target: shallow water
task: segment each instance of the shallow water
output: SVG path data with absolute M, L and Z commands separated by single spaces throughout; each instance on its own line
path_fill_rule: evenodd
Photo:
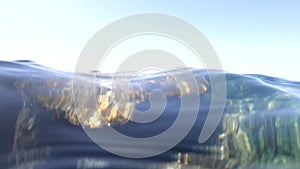
M 90 86 L 80 85 L 76 88 L 71 88 L 74 75 L 70 73 L 61 72 L 41 66 L 29 61 L 17 61 L 15 62 L 0 62 L 0 109 L 1 113 L 0 124 L 0 168 L 123 168 L 300 168 L 300 83 L 277 78 L 260 75 L 241 75 L 215 71 L 214 76 L 225 73 L 226 81 L 226 98 L 224 112 L 216 130 L 205 143 L 199 143 L 198 138 L 207 117 L 211 102 L 211 85 L 206 71 L 202 70 L 189 69 L 198 80 L 198 84 L 203 84 L 197 94 L 200 98 L 200 106 L 195 123 L 187 135 L 174 147 L 166 152 L 152 157 L 135 159 L 123 157 L 110 153 L 99 146 L 87 135 L 84 128 L 93 128 L 100 130 L 108 124 L 114 126 L 116 130 L 131 137 L 144 138 L 154 136 L 168 129 L 177 117 L 181 102 L 174 81 L 165 81 L 167 72 L 141 76 L 134 80 L 133 92 L 140 91 L 134 95 L 136 107 L 142 111 L 150 108 L 148 94 L 154 89 L 160 89 L 168 96 L 166 107 L 162 115 L 154 121 L 146 124 L 127 121 L 118 116 L 110 116 L 111 110 L 105 109 L 105 114 L 94 123 L 89 119 L 94 111 L 98 108 L 84 92 L 78 94 L 77 103 L 83 103 L 76 109 L 83 114 L 81 120 L 74 116 L 74 106 L 71 99 L 74 89 L 80 91 L 88 91 Z M 136 145 L 130 142 L 125 142 L 121 140 L 107 140 L 111 146 L 123 149 L 129 153 Z M 107 74 L 97 74 L 96 83 L 100 86 L 110 86 L 111 76 Z M 179 124 L 182 128 L 195 120 L 187 108 L 184 113 L 185 121 Z M 145 152 L 159 149 L 159 143 L 153 143 L 152 147 L 141 147 L 140 150 Z M 178 75 L 186 73 L 187 69 L 172 70 Z M 196 94 L 191 91 L 186 90 L 186 95 Z M 83 84 L 93 83 L 86 79 Z M 158 141 L 168 143 L 169 139 Z M 108 93 L 102 93 L 104 97 L 108 97 Z M 82 122 L 84 129 L 79 124 L 78 120 Z M 139 85 L 143 90 L 134 88 Z M 159 80 L 160 83 L 151 83 Z M 122 86 L 116 87 L 123 90 Z M 143 100 L 141 96 L 146 96 Z

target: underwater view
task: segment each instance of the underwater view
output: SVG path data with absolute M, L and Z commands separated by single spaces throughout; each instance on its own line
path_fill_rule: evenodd
M 116 86 L 112 83 L 112 75 L 94 71 L 89 74 L 76 75 L 77 83 L 74 83 L 74 73 L 62 72 L 26 60 L 10 62 L 0 61 L 0 136 L 1 140 L 0 149 L 0 168 L 23 169 L 42 169 L 76 168 L 80 169 L 107 168 L 158 168 L 173 169 L 177 168 L 200 169 L 225 168 L 229 169 L 286 168 L 300 168 L 300 82 L 293 81 L 256 74 L 236 74 L 215 70 L 212 75 L 216 80 L 221 74 L 225 75 L 226 84 L 225 88 L 226 92 L 225 105 L 214 103 L 213 107 L 220 107 L 223 111 L 219 120 L 214 121 L 216 128 L 213 132 L 205 141 L 200 143 L 198 139 L 202 129 L 207 125 L 212 125 L 211 121 L 207 122 L 212 101 L 211 79 L 206 70 L 187 68 L 138 76 L 131 80 L 131 86 L 122 85 L 129 77 L 121 73 L 113 78 L 118 79 Z M 186 135 L 167 151 L 143 158 L 133 158 L 121 156 L 111 152 L 96 143 L 86 131 L 99 131 L 107 127 L 111 127 L 127 136 L 139 138 L 150 138 L 169 129 L 179 116 L 184 116 L 184 121 L 179 122 L 175 131 L 171 135 L 177 135 L 184 131 L 187 125 L 194 123 Z M 151 100 L 151 93 L 158 90 L 162 93 L 167 100 L 163 113 L 152 122 L 138 123 L 127 118 L 132 115 L 129 110 L 132 106 L 141 111 L 145 111 L 156 106 L 155 98 Z M 128 154 L 138 146 L 134 142 L 112 139 L 101 134 L 98 138 L 104 140 L 107 145 Z M 193 95 L 200 99 L 194 104 L 200 105 L 198 110 L 194 116 L 190 109 L 186 109 L 179 115 L 182 97 Z M 151 143 L 151 146 L 139 146 L 139 153 L 145 153 L 161 149 L 162 143 L 168 144 L 174 138 L 170 136 Z M 170 72 L 179 76 L 184 76 L 188 73 L 192 73 L 195 78 L 197 91 L 193 90 L 191 81 L 176 81 L 168 76 Z M 116 90 L 116 96 L 111 93 L 112 89 Z M 215 91 L 217 98 L 219 90 Z
M 7 1 L 0 1 L 0 169 L 300 169 L 300 30 L 300 0 L 244 1 L 234 0 L 228 1 L 162 0 L 143 1 L 135 0 L 91 1 L 51 0 Z

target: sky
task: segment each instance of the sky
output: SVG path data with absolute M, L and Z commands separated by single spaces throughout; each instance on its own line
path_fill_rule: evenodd
M 172 0 L 161 1 L 157 0 L 149 1 L 133 0 L 129 1 L 117 0 L 112 1 L 96 0 L 81 1 L 75 0 L 17 1 L 1 0 L 0 5 L 0 60 L 12 61 L 17 60 L 30 60 L 57 69 L 67 71 L 74 71 L 77 60 L 87 42 L 94 34 L 105 26 L 121 18 L 132 15 L 146 13 L 160 13 L 177 17 L 195 26 L 209 41 L 215 50 L 224 70 L 235 73 L 243 73 L 262 74 L 300 81 L 300 10 L 300 1 L 294 0 L 254 0 L 250 1 L 234 0 L 196 1 L 191 0 L 181 1 Z M 165 49 L 179 51 L 187 63 L 196 64 L 185 49 L 180 48 L 180 44 L 174 44 L 166 39 L 165 43 L 170 44 Z

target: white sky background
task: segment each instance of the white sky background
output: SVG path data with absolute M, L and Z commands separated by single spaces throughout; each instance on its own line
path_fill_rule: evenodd
M 120 0 L 110 1 L 21 1 L 11 1 L 5 0 L 0 2 L 0 60 L 32 60 L 40 64 L 66 71 L 74 71 L 76 62 L 86 42 L 98 31 L 106 25 L 125 16 L 142 13 L 163 13 L 178 17 L 197 27 L 210 41 L 218 55 L 224 70 L 236 73 L 250 73 L 270 75 L 300 81 L 300 5 L 300 1 L 294 0 L 268 0 L 261 2 L 260 0 L 244 1 L 237 0 L 201 1 L 124 1 Z M 184 58 L 191 67 L 196 64 L 191 55 L 185 54 Z M 175 53 L 185 53 L 178 45 L 173 46 Z M 163 49 L 171 49 L 169 45 Z

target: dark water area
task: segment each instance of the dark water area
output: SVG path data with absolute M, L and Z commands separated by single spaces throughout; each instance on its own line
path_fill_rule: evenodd
M 179 123 L 183 128 L 188 124 L 195 121 L 191 129 L 183 139 L 169 150 L 158 155 L 144 158 L 134 158 L 124 157 L 111 153 L 95 143 L 86 132 L 85 128 L 94 128 L 90 130 L 101 130 L 106 124 L 113 125 L 116 121 L 115 130 L 128 136 L 138 138 L 148 138 L 168 130 L 174 123 L 179 114 L 182 97 L 178 96 L 176 85 L 164 81 L 166 73 L 161 73 L 138 77 L 134 83 L 143 90 L 134 97 L 145 96 L 154 89 L 161 89 L 167 96 L 167 103 L 162 115 L 151 123 L 139 123 L 128 121 L 119 123 L 120 118 L 107 115 L 103 121 L 104 126 L 99 125 L 99 121 L 93 122 L 90 114 L 100 107 L 88 104 L 91 98 L 78 97 L 77 101 L 82 103 L 77 110 L 82 110 L 83 115 L 82 126 L 73 114 L 76 107 L 72 101 L 74 90 L 88 91 L 86 87 L 71 88 L 74 74 L 58 71 L 42 66 L 30 61 L 17 61 L 13 62 L 0 62 L 0 168 L 28 169 L 95 168 L 200 168 L 300 168 L 300 82 L 290 81 L 284 79 L 259 75 L 246 75 L 215 71 L 214 75 L 224 74 L 226 79 L 226 98 L 221 120 L 216 122 L 217 126 L 212 135 L 203 143 L 198 142 L 199 135 L 204 127 L 211 104 L 212 95 L 210 81 L 205 70 L 189 69 L 197 79 L 203 79 L 198 82 L 202 89 L 197 95 L 200 99 L 196 120 L 187 109 L 184 113 L 186 117 L 184 122 Z M 137 145 L 131 142 L 125 142 L 121 140 L 105 140 L 112 146 L 130 152 Z M 133 105 L 141 111 L 147 110 L 151 105 L 149 98 L 141 99 Z M 152 144 L 151 147 L 140 147 L 140 151 L 146 152 L 162 148 L 159 143 L 163 142 L 167 144 L 171 140 L 165 139 Z M 96 81 L 101 86 L 106 86 L 110 81 L 110 75 L 104 74 L 98 76 Z M 172 70 L 179 75 L 187 71 L 186 69 Z M 186 95 L 193 95 L 193 91 L 186 90 Z M 175 135 L 183 131 L 179 130 L 171 135 Z M 112 109 L 107 113 L 105 108 L 104 114 L 111 113 Z M 189 84 L 184 84 L 188 90 Z M 100 138 L 107 139 L 102 134 Z M 84 121 L 85 117 L 91 120 Z M 105 98 L 109 93 L 104 93 Z M 134 87 L 133 91 L 137 91 Z

